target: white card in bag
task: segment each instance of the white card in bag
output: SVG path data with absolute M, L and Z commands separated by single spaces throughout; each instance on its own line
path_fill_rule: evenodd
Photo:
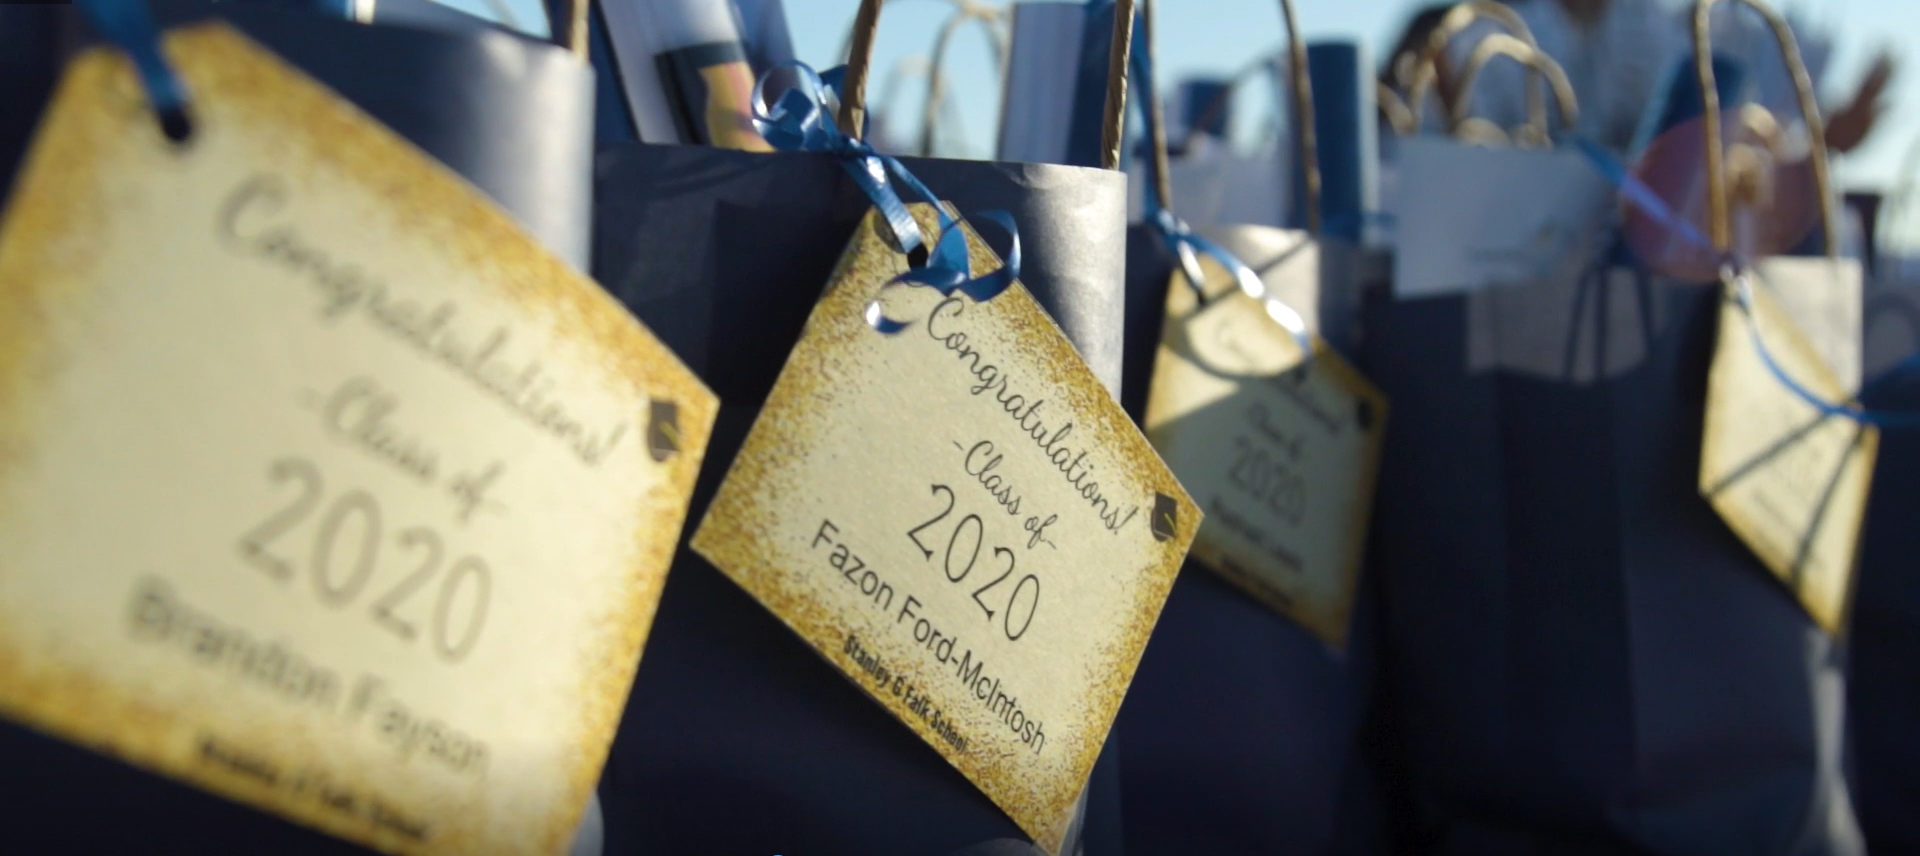
M 1395 214 L 1397 242 L 1393 281 L 1395 297 L 1403 299 L 1471 292 L 1493 286 L 1571 281 L 1587 268 L 1615 197 L 1606 179 L 1576 150 L 1549 151 L 1469 146 L 1441 137 L 1417 137 L 1400 141 Z

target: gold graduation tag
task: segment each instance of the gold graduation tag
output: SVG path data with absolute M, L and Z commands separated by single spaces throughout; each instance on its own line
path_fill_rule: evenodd
M 1312 359 L 1304 364 L 1300 343 L 1210 259 L 1202 259 L 1211 299 L 1202 307 L 1183 272 L 1174 273 L 1146 411 L 1147 434 L 1208 515 L 1193 544 L 1193 556 L 1256 599 L 1296 621 L 1334 648 L 1344 646 L 1368 529 L 1387 412 L 1387 398 L 1316 335 Z
M 213 24 L 172 32 L 164 46 L 192 95 L 193 136 L 180 146 L 163 139 L 127 59 L 103 49 L 81 56 L 61 83 L 0 230 L 0 715 L 369 847 L 404 854 L 521 854 L 563 852 L 601 771 L 665 577 L 717 403 L 675 357 L 589 280 L 548 254 L 478 192 L 400 138 L 228 27 Z
M 887 315 L 912 324 L 894 336 L 878 333 L 862 311 L 907 264 L 881 234 L 886 221 L 871 212 L 856 233 L 692 542 L 695 550 L 740 584 L 980 787 L 1047 851 L 1058 853 L 1072 813 L 1200 519 L 1189 497 L 1053 322 L 1019 283 L 983 304 L 921 286 L 885 289 Z M 999 265 L 990 250 L 969 231 L 971 262 L 978 271 Z M 922 203 L 914 212 L 931 230 L 933 210 Z
M 1717 344 L 1709 378 L 1699 490 L 1731 528 L 1795 594 L 1819 625 L 1834 633 L 1841 627 L 1854 571 L 1878 444 L 1878 429 L 1841 416 L 1825 414 L 1787 388 L 1767 366 L 1754 340 L 1755 329 L 1781 370 L 1824 401 L 1845 402 L 1850 396 L 1762 283 L 1751 288 L 1750 313 L 1738 304 L 1736 283 L 1724 285 Z

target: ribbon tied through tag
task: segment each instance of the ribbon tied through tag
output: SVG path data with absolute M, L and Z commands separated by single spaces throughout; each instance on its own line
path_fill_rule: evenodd
M 1231 275 L 1242 292 L 1261 303 L 1267 315 L 1294 337 L 1302 353 L 1301 368 L 1310 364 L 1314 352 L 1311 334 L 1303 318 L 1292 308 L 1279 299 L 1268 296 L 1264 283 L 1251 268 L 1226 249 L 1196 234 L 1189 225 L 1174 215 L 1162 194 L 1161 185 L 1166 176 L 1157 175 L 1164 163 L 1165 150 L 1162 131 L 1152 130 L 1158 154 L 1149 161 L 1159 180 L 1148 181 L 1144 201 L 1144 223 L 1161 237 L 1168 252 L 1174 256 L 1202 307 L 1211 301 L 1205 287 L 1206 279 L 1198 257 L 1203 255 L 1211 258 Z M 1129 69 L 1135 86 L 1152 97 L 1155 76 L 1150 50 L 1136 50 L 1130 54 Z M 1160 119 L 1155 105 L 1148 110 L 1150 128 L 1156 127 Z
M 934 206 L 940 230 L 922 263 L 886 284 L 932 287 L 946 297 L 958 292 L 979 303 L 1003 293 L 1017 278 L 1021 261 L 1019 234 L 1012 216 L 1006 211 L 983 211 L 977 216 L 1001 226 L 1012 239 L 1002 267 L 981 277 L 972 277 L 966 237 L 958 221 L 898 159 L 879 153 L 870 145 L 838 128 L 827 100 L 830 93 L 838 97 L 837 89 L 844 67 L 818 73 L 802 62 L 788 62 L 769 71 L 757 84 L 751 104 L 755 129 L 776 151 L 813 152 L 835 155 L 886 220 L 899 248 L 912 259 L 926 244 L 922 231 L 893 184 L 897 182 Z M 877 297 L 866 307 L 865 318 L 874 329 L 888 335 L 899 333 L 911 324 L 887 317 Z M 770 107 L 764 95 L 767 80 L 783 70 L 796 80 Z
M 100 35 L 123 51 L 132 62 L 165 136 L 177 142 L 185 140 L 191 132 L 186 110 L 189 98 L 186 87 L 164 56 L 158 28 L 145 0 L 80 0 L 80 6 L 89 23 Z
M 1265 285 L 1256 272 L 1226 249 L 1194 233 L 1190 226 L 1176 217 L 1155 198 L 1151 191 L 1148 195 L 1146 223 L 1162 238 L 1169 252 L 1177 258 L 1188 283 L 1203 307 L 1210 299 L 1205 290 L 1205 277 L 1198 258 L 1203 255 L 1209 257 L 1231 274 L 1241 291 L 1262 304 L 1266 314 L 1294 337 L 1303 354 L 1301 366 L 1310 363 L 1313 353 L 1311 335 L 1303 318 L 1292 308 L 1279 299 L 1267 296 Z

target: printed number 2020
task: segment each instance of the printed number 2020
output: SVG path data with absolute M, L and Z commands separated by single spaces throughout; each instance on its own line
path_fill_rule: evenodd
M 382 544 L 382 514 L 378 502 L 367 492 L 355 489 L 339 495 L 322 512 L 306 564 L 316 597 L 327 607 L 342 609 L 357 603 L 374 577 Z M 458 663 L 472 651 L 486 620 L 492 585 L 490 569 L 482 559 L 469 555 L 456 559 L 440 582 L 430 618 L 432 647 L 445 660 Z M 278 580 L 291 582 L 298 574 L 294 560 L 275 552 L 271 547 L 314 513 L 323 502 L 323 480 L 317 468 L 307 460 L 286 457 L 274 463 L 268 473 L 275 484 L 298 483 L 298 492 L 291 502 L 249 530 L 240 540 L 240 552 L 248 561 Z M 402 550 L 420 554 L 421 562 L 374 599 L 368 611 L 374 623 L 410 642 L 420 635 L 415 611 L 407 607 L 412 598 L 439 574 L 445 550 L 438 532 L 418 526 L 400 530 L 395 539 Z
M 1236 443 L 1239 453 L 1228 477 L 1233 483 L 1258 499 L 1283 520 L 1295 526 L 1301 525 L 1304 515 L 1306 498 L 1304 481 L 1300 475 L 1268 454 L 1267 450 L 1243 437 L 1236 437 Z
M 1024 575 L 1015 583 L 1001 609 L 996 609 L 981 597 L 997 588 L 1015 572 L 1016 554 L 1004 546 L 993 546 L 992 553 L 996 560 L 1005 559 L 999 574 L 974 591 L 971 597 L 985 613 L 990 623 L 997 615 L 1001 620 L 1003 631 L 1009 640 L 1018 641 L 1031 625 L 1040 598 L 1040 580 L 1032 574 Z M 945 546 L 943 569 L 949 582 L 959 584 L 966 579 L 977 563 L 985 539 L 984 524 L 978 515 L 966 514 L 954 527 Z M 908 537 L 930 563 L 935 551 L 920 540 L 920 533 L 946 518 L 954 510 L 955 494 L 948 486 L 936 484 L 931 486 L 934 497 L 945 496 L 946 506 L 939 514 L 907 532 Z M 996 603 L 1000 602 L 997 595 L 992 598 Z

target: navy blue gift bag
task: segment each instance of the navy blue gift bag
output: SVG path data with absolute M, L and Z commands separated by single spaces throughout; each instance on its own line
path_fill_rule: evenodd
M 63 7 L 51 5 L 9 5 L 0 6 L 0 203 L 4 203 L 16 169 L 30 141 L 38 117 L 51 94 L 62 60 L 63 46 L 72 18 Z
M 1332 649 L 1312 632 L 1232 586 L 1210 569 L 1191 561 L 1181 570 L 1118 718 L 1126 844 L 1134 856 L 1372 853 L 1384 851 L 1376 790 L 1357 739 L 1370 704 L 1373 651 L 1371 599 L 1364 578 L 1343 652 Z M 1293 39 L 1293 113 L 1305 134 L 1295 135 L 1305 178 L 1307 232 L 1246 225 L 1188 227 L 1172 218 L 1166 142 L 1156 101 L 1146 101 L 1154 152 L 1146 222 L 1129 230 L 1125 368 L 1123 403 L 1138 422 L 1143 420 L 1171 281 L 1180 252 L 1227 255 L 1247 266 L 1272 296 L 1297 311 L 1311 331 L 1340 347 L 1350 345 L 1357 283 L 1348 268 L 1328 264 L 1319 234 L 1318 173 L 1304 48 Z M 1136 63 L 1144 79 L 1135 85 L 1151 92 L 1151 62 Z M 1295 32 L 1291 2 L 1280 3 L 1290 34 Z
M 602 785 L 609 854 L 704 853 L 927 854 L 931 856 L 1037 853 L 1012 821 L 957 770 L 814 652 L 766 608 L 684 545 L 677 554 Z M 854 230 L 874 203 L 845 169 L 846 151 L 753 153 L 702 147 L 622 143 L 603 146 L 597 160 L 594 275 L 684 359 L 723 401 L 688 520 L 700 519 L 757 415 Z M 1023 259 L 1019 277 L 1112 391 L 1119 383 L 1125 216 L 1125 176 L 1108 168 L 901 158 L 904 168 L 964 216 L 992 210 L 1010 211 L 1018 226 Z M 1120 853 L 1117 773 L 1110 739 L 1085 794 L 1078 835 L 1069 835 L 1068 851 L 1098 856 Z M 855 28 L 871 27 L 880 3 L 868 1 Z M 851 70 L 846 97 L 857 108 L 865 98 Z M 870 41 L 855 37 L 855 63 L 870 61 Z
M 1920 644 L 1920 577 L 1914 573 L 1914 557 L 1920 549 L 1920 439 L 1920 426 L 1906 425 L 1883 430 L 1847 643 L 1849 662 L 1848 705 L 1856 804 L 1870 853 L 1920 853 L 1920 731 L 1920 672 L 1916 666 Z M 1863 369 L 1870 380 L 1861 395 L 1862 403 L 1876 410 L 1920 412 L 1920 380 L 1912 350 L 1920 341 L 1920 283 L 1888 279 L 1869 286 L 1863 314 Z
M 1409 819 L 1406 832 L 1421 852 L 1456 854 L 1856 854 L 1864 852 L 1842 767 L 1846 686 L 1841 649 L 1718 516 L 1699 490 L 1706 392 L 1723 296 L 1718 284 L 1681 283 L 1624 266 L 1619 255 L 1605 254 L 1580 278 L 1413 299 L 1374 294 L 1365 311 L 1368 374 L 1392 397 L 1398 429 L 1388 433 L 1373 548 L 1382 590 L 1382 692 L 1392 700 L 1381 732 L 1395 741 Z M 1836 259 L 1761 259 L 1758 276 L 1795 315 L 1839 375 L 1858 377 L 1858 269 Z

